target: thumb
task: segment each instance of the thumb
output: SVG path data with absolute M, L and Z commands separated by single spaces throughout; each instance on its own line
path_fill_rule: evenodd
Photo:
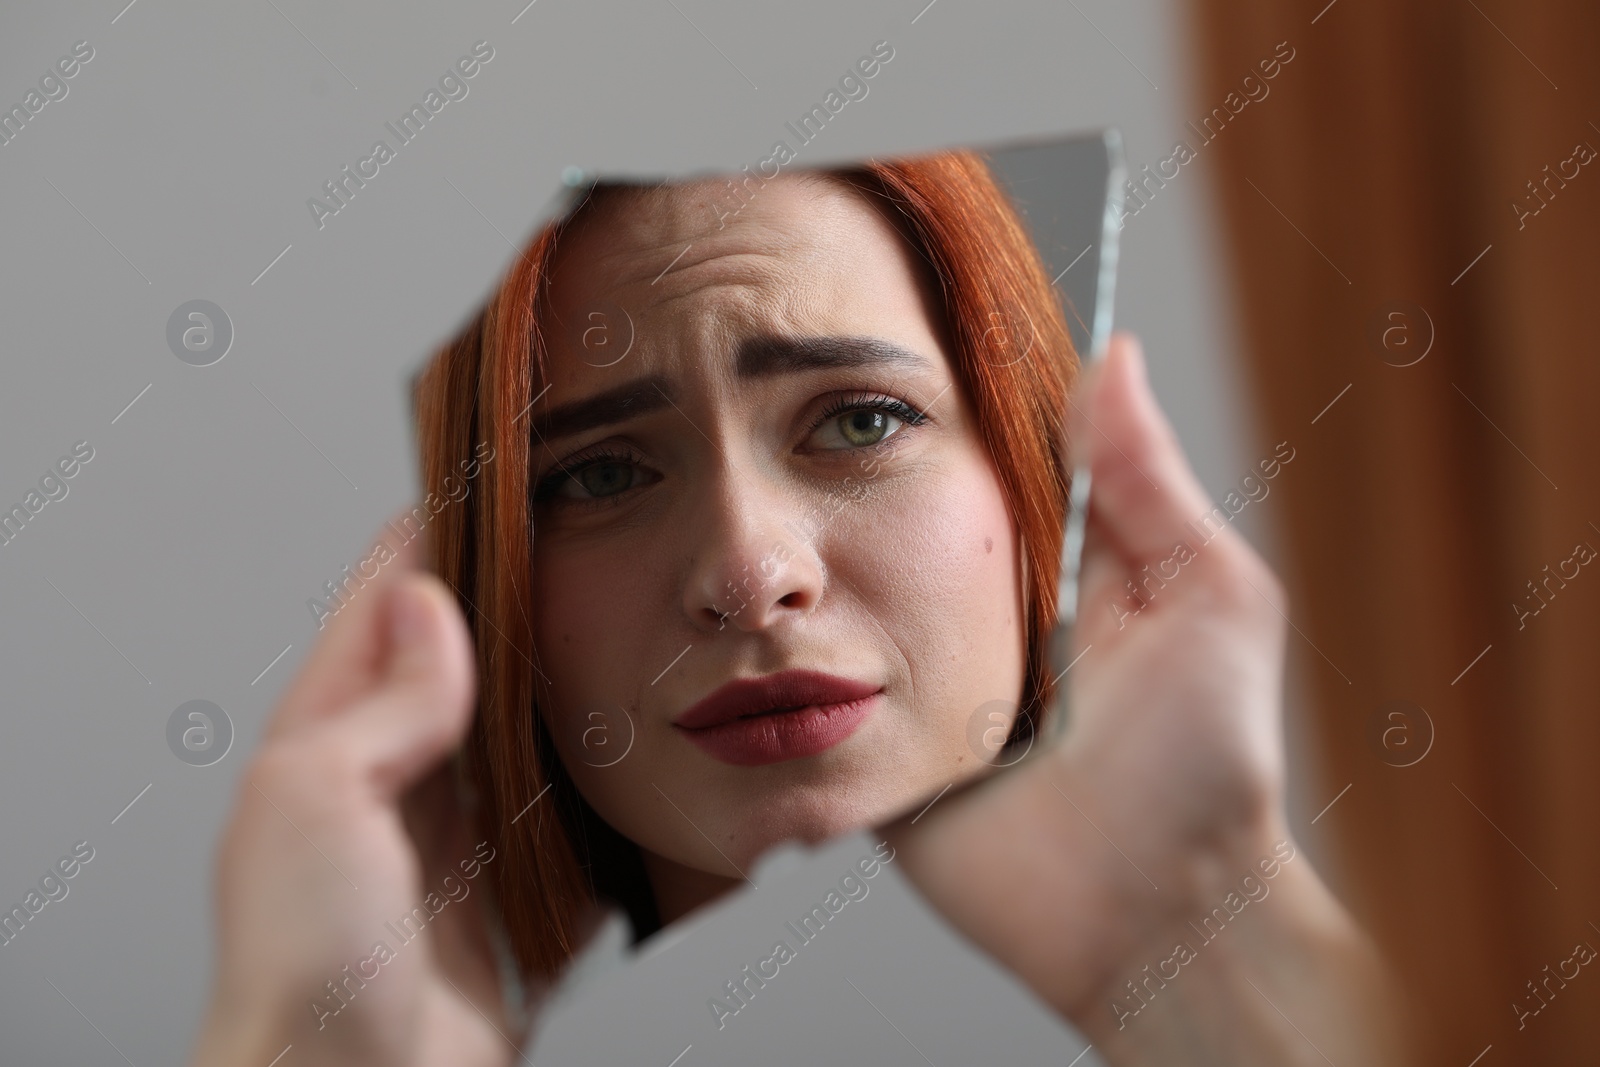
M 452 595 L 438 578 L 422 571 L 402 574 L 387 591 L 384 609 L 384 660 L 377 686 L 332 727 L 360 766 L 381 797 L 396 798 L 460 743 L 470 722 L 475 693 L 474 662 L 468 627 Z
M 1121 332 L 1114 335 L 1103 368 L 1093 377 L 1092 392 L 1079 410 L 1074 447 L 1088 449 L 1093 499 L 1093 521 L 1131 568 L 1169 556 L 1175 544 L 1190 535 L 1187 523 L 1209 511 L 1208 497 L 1189 465 L 1176 436 L 1149 387 L 1139 343 L 1133 335 Z

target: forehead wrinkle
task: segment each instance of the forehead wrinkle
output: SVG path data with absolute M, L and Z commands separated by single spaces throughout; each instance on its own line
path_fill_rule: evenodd
M 681 241 L 645 249 L 610 252 L 596 261 L 596 271 L 614 274 L 616 288 L 643 285 L 645 293 L 680 284 L 688 277 L 701 284 L 713 284 L 722 277 L 731 282 L 761 283 L 786 282 L 797 260 L 814 257 L 796 256 L 792 242 L 763 240 L 736 243 L 730 248 L 705 250 L 706 240 L 696 240 L 691 243 Z M 712 277 L 703 283 L 698 276 L 709 273 Z M 762 248 L 763 244 L 781 246 L 774 249 Z M 724 239 L 714 243 L 725 245 L 731 243 Z M 769 231 L 762 238 L 778 236 Z
M 685 267 L 681 264 L 652 283 L 653 275 L 648 279 L 633 278 L 627 292 L 638 293 L 638 306 L 644 311 L 699 297 L 720 304 L 724 294 L 741 305 L 751 302 L 772 303 L 801 282 L 793 273 L 770 261 L 772 257 L 759 257 L 770 262 L 755 262 L 756 257 L 741 254 L 735 257 L 719 257 Z
M 571 234 L 573 243 L 586 246 L 587 277 L 593 281 L 610 276 L 613 289 L 648 281 L 663 285 L 667 279 L 713 263 L 754 257 L 794 264 L 813 263 L 836 252 L 826 218 L 854 218 L 859 195 L 845 186 L 805 180 L 805 176 L 777 179 L 783 185 L 757 198 L 725 225 L 715 225 L 714 207 L 723 193 L 718 184 L 689 182 L 655 189 L 631 190 L 580 219 Z
M 557 302 L 571 305 L 608 298 L 632 310 L 641 336 L 635 363 L 678 365 L 694 376 L 706 375 L 723 387 L 732 385 L 735 350 L 742 334 L 808 335 L 842 332 L 831 311 L 854 302 L 851 271 L 840 266 L 866 257 L 877 267 L 897 268 L 896 259 L 908 259 L 899 236 L 860 194 L 846 186 L 823 183 L 821 188 L 776 190 L 754 201 L 722 231 L 698 214 L 709 201 L 687 184 L 620 197 L 584 218 L 563 246 L 565 262 L 556 268 L 553 289 L 565 291 Z M 698 350 L 698 358 L 675 361 L 673 351 Z

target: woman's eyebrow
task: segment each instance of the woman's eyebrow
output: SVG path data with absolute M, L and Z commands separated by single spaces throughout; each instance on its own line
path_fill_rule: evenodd
M 629 381 L 594 396 L 556 406 L 534 420 L 532 431 L 534 438 L 545 441 L 578 434 L 593 428 L 627 420 L 654 411 L 671 403 L 671 385 L 663 375 L 653 374 Z
M 935 367 L 926 357 L 891 341 L 869 336 L 823 336 L 787 337 L 776 335 L 759 335 L 740 342 L 735 355 L 735 372 L 741 379 L 756 379 L 828 368 L 876 366 L 906 372 L 931 372 Z M 672 383 L 662 375 L 655 374 L 628 381 L 594 396 L 556 406 L 535 419 L 531 433 L 538 439 L 547 441 L 638 417 L 674 403 Z
M 740 378 L 752 379 L 821 368 L 880 366 L 907 372 L 928 371 L 933 367 L 926 358 L 896 343 L 872 336 L 822 336 L 788 337 L 776 335 L 757 335 L 740 343 L 736 357 L 736 372 Z

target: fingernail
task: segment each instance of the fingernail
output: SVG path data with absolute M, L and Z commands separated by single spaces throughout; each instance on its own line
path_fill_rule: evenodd
M 1123 343 L 1129 363 L 1131 372 L 1140 383 L 1148 383 L 1147 370 L 1141 343 L 1138 338 L 1131 333 L 1123 335 Z

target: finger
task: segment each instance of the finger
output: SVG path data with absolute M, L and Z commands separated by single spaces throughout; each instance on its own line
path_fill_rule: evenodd
M 1076 448 L 1087 448 L 1091 472 L 1091 521 L 1104 543 L 1118 552 L 1131 570 L 1169 558 L 1178 542 L 1195 543 L 1194 522 L 1208 513 L 1211 503 L 1189 465 L 1174 432 L 1149 389 L 1139 343 L 1130 333 L 1115 333 L 1103 367 L 1093 380 L 1093 393 L 1077 403 L 1079 419 L 1074 427 Z
M 380 611 L 384 666 L 375 688 L 342 713 L 328 719 L 320 740 L 343 754 L 381 801 L 396 800 L 460 743 L 469 725 L 475 691 L 474 663 L 468 628 L 451 593 L 437 577 L 423 572 L 399 572 L 386 592 Z
M 407 541 L 394 532 L 402 518 L 398 516 L 377 533 L 372 551 L 349 571 L 354 577 L 346 582 L 341 593 L 345 604 L 328 603 L 336 612 L 326 624 L 300 671 L 286 691 L 266 728 L 266 738 L 278 737 L 330 716 L 370 692 L 382 678 L 384 649 L 382 605 L 387 590 L 398 576 L 419 567 L 421 559 L 420 536 Z M 379 570 L 374 578 L 363 577 L 375 563 Z

